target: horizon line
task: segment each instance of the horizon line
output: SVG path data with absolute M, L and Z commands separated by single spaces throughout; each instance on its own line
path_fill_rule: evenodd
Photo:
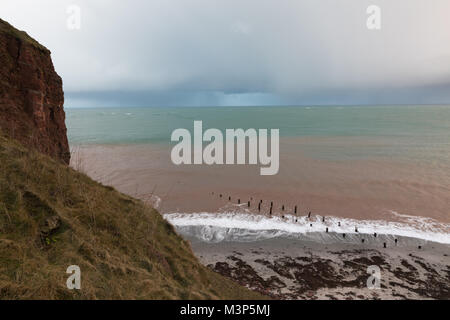
M 405 104 L 335 104 L 320 104 L 316 105 L 312 104 L 284 105 L 285 104 L 275 105 L 211 105 L 159 105 L 139 106 L 85 106 L 64 106 L 64 109 L 90 109 L 113 108 L 238 108 L 261 107 L 379 107 L 388 106 L 395 107 L 418 106 L 444 106 L 449 107 L 450 103 L 411 104 Z

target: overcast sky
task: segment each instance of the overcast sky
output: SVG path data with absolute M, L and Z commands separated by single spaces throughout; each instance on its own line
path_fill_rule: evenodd
M 66 107 L 95 106 L 236 105 L 383 104 L 417 104 L 450 103 L 450 1 L 446 0 L 175 0 L 129 0 L 125 1 L 103 0 L 0 0 L 0 17 L 28 33 L 51 50 L 56 70 L 63 78 L 66 95 Z M 373 3 L 381 8 L 381 30 L 368 30 L 366 8 Z M 74 4 L 81 8 L 81 30 L 67 29 L 67 7 Z

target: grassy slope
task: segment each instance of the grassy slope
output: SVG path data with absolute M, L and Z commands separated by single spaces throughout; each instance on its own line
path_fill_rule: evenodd
M 93 181 L 86 176 L 58 163 L 47 157 L 28 150 L 0 135 L 0 299 L 219 299 L 247 299 L 262 298 L 257 294 L 241 287 L 200 265 L 192 253 L 189 244 L 177 235 L 172 226 L 165 221 L 158 212 L 138 201 Z M 66 268 L 70 265 L 79 265 L 82 273 L 82 289 L 71 291 L 66 288 Z M 43 237 L 47 218 L 59 216 L 62 223 L 59 229 Z

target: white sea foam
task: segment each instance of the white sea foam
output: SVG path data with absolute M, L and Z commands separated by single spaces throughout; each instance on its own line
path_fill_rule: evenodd
M 323 242 L 343 241 L 347 242 L 360 241 L 365 234 L 369 235 L 378 234 L 377 240 L 404 237 L 402 241 L 406 243 L 408 239 L 414 238 L 418 241 L 432 241 L 450 245 L 450 225 L 438 222 L 430 218 L 407 216 L 392 212 L 402 222 L 395 222 L 379 220 L 360 220 L 329 217 L 323 223 L 321 217 L 316 216 L 309 219 L 305 217 L 297 217 L 290 215 L 285 215 L 284 219 L 278 216 L 269 217 L 261 215 L 232 212 L 223 212 L 221 213 L 194 213 L 190 214 L 178 213 L 165 214 L 164 217 L 171 223 L 183 234 L 190 235 L 207 242 L 238 241 L 246 242 L 281 237 L 292 237 Z M 367 237 L 367 243 L 375 239 L 372 237 Z M 324 233 L 327 227 L 330 233 Z M 344 232 L 346 237 L 341 237 Z

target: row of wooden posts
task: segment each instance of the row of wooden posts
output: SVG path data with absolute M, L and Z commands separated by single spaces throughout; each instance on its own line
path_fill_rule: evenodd
M 270 204 L 269 215 L 272 215 L 273 211 L 273 202 L 272 200 Z M 258 204 L 258 212 L 261 212 L 261 206 L 264 200 L 260 200 Z M 298 209 L 298 208 L 297 204 L 294 208 L 294 214 L 297 215 Z M 249 208 L 251 207 L 251 200 L 253 200 L 253 198 L 247 202 L 248 209 Z M 387 248 L 387 244 L 385 241 L 383 244 L 383 248 Z M 398 243 L 398 239 L 394 239 L 395 245 L 399 244 Z M 285 210 L 285 205 L 281 205 L 283 206 L 281 208 L 284 213 Z M 239 197 L 238 202 L 239 206 L 241 204 L 241 200 Z M 326 233 L 328 233 L 330 228 L 326 227 Z M 359 232 L 357 227 L 355 227 L 355 232 L 357 233 Z M 308 213 L 308 218 L 311 218 L 311 212 Z M 219 198 L 223 198 L 223 194 L 219 194 Z M 228 196 L 228 201 L 232 200 L 231 196 Z M 375 238 L 377 237 L 377 233 L 372 234 Z M 325 215 L 322 219 L 322 222 L 325 222 Z M 346 238 L 346 234 L 344 232 L 343 234 L 343 238 Z M 361 239 L 362 243 L 365 243 L 365 239 Z M 341 222 L 338 222 L 338 226 L 341 227 Z M 419 249 L 423 248 L 420 246 L 418 246 L 418 250 Z M 212 192 L 212 195 L 214 195 L 214 192 Z M 312 227 L 312 224 L 310 224 L 310 227 Z M 284 218 L 284 215 L 281 217 Z M 296 222 L 298 221 L 296 218 Z
M 261 206 L 263 202 L 263 200 L 260 200 L 258 204 L 258 210 L 260 213 L 261 209 Z M 270 215 L 272 215 L 273 209 L 273 202 L 272 200 L 270 207 L 270 212 L 269 210 Z M 296 205 L 294 209 L 294 214 L 297 214 L 297 210 L 298 208 Z M 247 203 L 247 205 L 250 209 L 251 205 L 251 201 L 250 200 Z M 282 210 L 284 213 L 285 209 L 285 205 L 282 205 Z M 223 198 L 223 194 L 219 194 L 219 198 Z M 240 205 L 241 203 L 241 199 L 238 199 L 238 204 Z M 227 201 L 231 201 L 231 196 L 229 196 Z M 310 219 L 311 213 L 311 212 L 309 212 L 308 216 Z M 212 194 L 214 195 L 214 191 Z M 251 200 L 253 200 L 252 197 Z

